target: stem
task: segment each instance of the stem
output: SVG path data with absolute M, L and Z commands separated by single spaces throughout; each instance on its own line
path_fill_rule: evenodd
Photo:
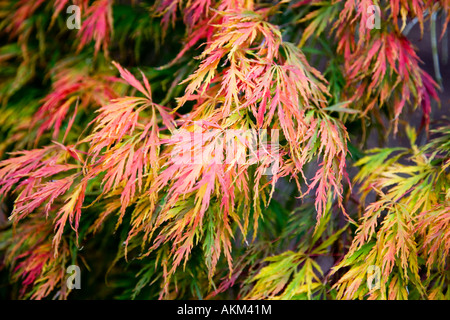
M 430 23 L 431 35 L 431 42 L 433 59 L 434 69 L 436 80 L 441 87 L 442 85 L 442 77 L 440 72 L 439 61 L 438 50 L 437 45 L 436 24 L 436 20 L 437 12 L 433 12 Z
M 448 62 L 448 34 L 446 29 L 444 34 L 442 34 L 442 53 L 441 57 L 444 64 L 445 66 Z M 447 14 L 446 12 L 442 12 L 441 19 L 442 23 L 441 24 L 444 29 L 446 22 L 447 18 Z

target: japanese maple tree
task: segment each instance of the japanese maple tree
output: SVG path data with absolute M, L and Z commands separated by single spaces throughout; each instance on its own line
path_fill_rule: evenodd
M 450 11 L 450 0 L 320 0 L 191 0 L 125 1 L 103 0 L 1 1 L 0 6 L 0 259 L 1 279 L 9 282 L 8 298 L 43 298 L 246 299 L 450 299 L 450 121 L 432 117 L 439 106 L 447 114 L 448 106 L 438 98 L 442 86 L 436 44 L 433 48 L 435 75 L 427 73 L 408 34 L 415 24 L 422 36 L 429 31 L 433 43 L 446 40 Z M 68 266 L 79 266 L 89 289 L 73 290 L 66 285 Z M 79 28 L 69 28 L 69 5 L 80 14 Z M 376 140 L 377 129 L 385 137 Z

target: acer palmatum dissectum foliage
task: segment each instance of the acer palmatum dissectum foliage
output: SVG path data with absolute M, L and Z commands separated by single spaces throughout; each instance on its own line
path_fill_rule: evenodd
M 398 119 L 403 109 L 407 103 L 414 107 L 421 106 L 423 113 L 423 120 L 422 124 L 428 127 L 431 108 L 431 98 L 439 100 L 436 90 L 438 86 L 428 73 L 419 67 L 419 59 L 411 43 L 402 33 L 406 26 L 407 17 L 415 17 L 421 26 L 422 34 L 426 12 L 442 6 L 444 11 L 449 12 L 449 1 L 415 1 L 411 3 L 407 1 L 375 1 L 369 0 L 355 1 L 332 1 L 316 3 L 320 8 L 306 16 L 303 20 L 311 22 L 305 31 L 301 40 L 301 45 L 315 32 L 322 32 L 327 24 L 331 22 L 330 27 L 336 30 L 337 52 L 343 54 L 344 60 L 344 74 L 351 90 L 343 93 L 343 99 L 352 101 L 353 108 L 362 110 L 364 116 L 376 106 L 380 108 L 386 105 L 393 106 L 388 111 L 394 120 L 394 132 L 397 131 Z M 374 26 L 377 18 L 380 19 L 379 27 Z M 386 5 L 386 10 L 380 11 L 380 5 Z M 375 13 L 380 15 L 374 19 Z M 399 26 L 399 16 L 402 21 Z
M 386 160 L 391 151 L 406 153 L 404 149 L 385 150 L 364 159 L 356 181 L 364 184 L 361 205 L 370 186 L 380 197 L 368 206 L 354 235 L 344 221 L 356 223 L 348 214 L 350 193 L 346 170 L 350 137 L 343 122 L 353 125 L 361 118 L 364 145 L 366 120 L 373 118 L 382 123 L 381 110 L 393 123 L 394 132 L 401 131 L 400 119 L 406 106 L 421 107 L 424 127 L 428 130 L 432 100 L 438 100 L 436 82 L 422 68 L 415 48 L 403 33 L 408 19 L 417 19 L 422 32 L 431 12 L 449 13 L 449 1 L 337 1 L 163 0 L 150 4 L 132 1 L 128 6 L 113 0 L 75 1 L 82 13 L 82 28 L 70 34 L 61 15 L 69 4 L 68 0 L 2 2 L 0 27 L 12 42 L 0 50 L 0 65 L 6 69 L 0 91 L 5 138 L 0 141 L 0 153 L 11 151 L 0 164 L 0 198 L 8 208 L 14 234 L 5 233 L 8 243 L 7 262 L 15 267 L 13 281 L 23 281 L 22 297 L 43 298 L 53 293 L 64 299 L 69 292 L 62 284 L 65 267 L 80 256 L 83 244 L 99 245 L 100 234 L 117 237 L 121 242 L 116 258 L 105 262 L 112 271 L 122 264 L 137 268 L 124 292 L 134 298 L 148 289 L 148 298 L 214 297 L 229 293 L 240 284 L 238 297 L 250 299 L 321 299 L 336 298 L 444 298 L 447 293 L 448 218 L 446 165 L 439 163 L 446 151 L 437 144 L 411 148 L 415 166 L 400 165 L 396 156 Z M 149 37 L 175 54 L 156 60 L 163 68 L 131 72 L 120 65 L 142 65 L 142 45 Z M 314 198 L 300 207 L 282 208 L 273 198 L 282 194 L 276 189 L 287 180 L 295 181 L 293 197 Z M 366 284 L 367 270 L 372 264 L 380 267 L 385 280 L 380 291 L 368 292 Z M 325 52 L 330 58 L 323 73 L 314 68 L 303 52 Z M 48 91 L 30 94 L 31 103 L 24 99 L 43 68 L 48 76 L 38 81 L 49 82 Z M 350 250 L 332 274 L 320 258 L 343 255 L 350 237 Z M 373 5 L 381 5 L 381 29 L 367 28 L 371 18 L 368 8 Z M 186 36 L 182 48 L 173 45 L 181 31 Z M 19 123 L 7 118 L 23 107 Z M 73 42 L 51 41 L 70 36 Z M 36 235 L 23 241 L 25 233 Z
M 448 297 L 449 292 L 447 267 L 450 247 L 449 238 L 449 189 L 450 183 L 448 170 L 450 158 L 449 147 L 450 130 L 448 126 L 444 126 L 432 132 L 437 136 L 426 146 L 419 148 L 416 144 L 416 135 L 413 129 L 408 129 L 411 142 L 411 149 L 401 148 L 382 149 L 374 150 L 355 164 L 363 166 L 355 179 L 362 182 L 363 198 L 370 191 L 376 192 L 379 199 L 367 207 L 349 252 L 336 269 L 350 265 L 350 269 L 337 283 L 339 297 L 350 299 L 368 295 L 370 299 L 406 299 L 410 296 L 434 299 Z M 370 291 L 365 284 L 367 273 L 361 272 L 371 265 L 379 266 L 381 270 L 380 288 Z M 408 156 L 411 164 L 401 164 L 400 160 Z
M 65 283 L 66 277 L 65 269 L 60 266 L 72 263 L 69 250 L 67 243 L 63 243 L 59 249 L 59 253 L 58 257 L 54 257 L 54 249 L 51 240 L 52 230 L 43 217 L 34 217 L 34 219 L 23 223 L 19 226 L 14 235 L 8 240 L 10 247 L 6 256 L 6 261 L 12 265 L 13 280 L 22 282 L 21 295 L 33 299 L 42 299 L 56 291 L 56 297 L 65 299 L 70 292 Z

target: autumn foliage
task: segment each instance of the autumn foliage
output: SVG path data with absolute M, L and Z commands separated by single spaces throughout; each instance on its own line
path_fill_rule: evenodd
M 121 1 L 106 0 L 0 1 L 0 270 L 13 289 L 7 297 L 39 299 L 45 298 L 244 299 L 449 299 L 450 201 L 450 121 L 434 119 L 432 110 L 449 108 L 439 97 L 440 81 L 424 70 L 417 49 L 404 32 L 412 22 L 423 35 L 438 16 L 443 25 L 436 40 L 444 39 L 450 13 L 450 0 L 330 1 L 195 0 Z M 76 264 L 82 268 L 83 289 L 78 292 L 66 287 L 66 267 Z M 76 5 L 82 14 L 79 30 L 66 27 L 68 5 Z M 371 286 L 371 270 L 379 270 L 379 286 Z M 379 12 L 379 28 L 368 27 Z M 385 138 L 372 143 L 378 129 Z M 399 144 L 398 136 L 406 139 L 409 144 Z

